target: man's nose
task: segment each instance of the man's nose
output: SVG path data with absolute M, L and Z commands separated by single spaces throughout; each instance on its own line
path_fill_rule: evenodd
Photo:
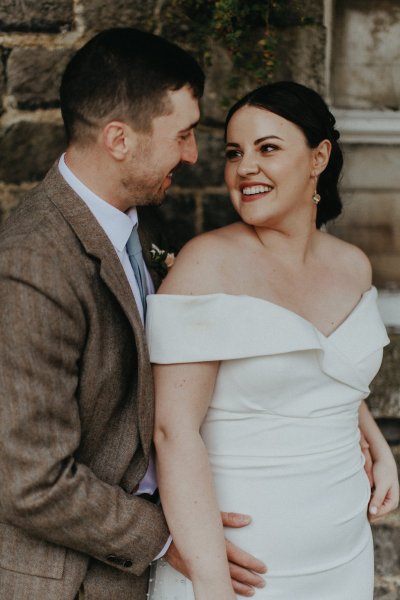
M 193 131 L 190 136 L 186 141 L 182 153 L 182 161 L 188 164 L 193 164 L 197 162 L 198 156 L 198 151 L 197 142 Z

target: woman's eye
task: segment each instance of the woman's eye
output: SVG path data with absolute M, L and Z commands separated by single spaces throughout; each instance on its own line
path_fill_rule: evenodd
M 226 159 L 229 160 L 233 160 L 237 159 L 241 157 L 241 154 L 239 150 L 232 149 L 230 150 L 226 150 L 225 155 Z
M 277 149 L 277 147 L 273 145 L 269 144 L 265 144 L 260 147 L 260 151 L 263 153 L 269 153 Z

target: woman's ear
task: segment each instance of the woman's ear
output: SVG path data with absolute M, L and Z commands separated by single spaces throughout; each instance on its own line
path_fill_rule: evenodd
M 124 160 L 130 153 L 133 141 L 134 133 L 130 127 L 126 123 L 119 121 L 111 121 L 104 126 L 102 133 L 102 138 L 103 146 L 112 157 L 117 160 Z
M 323 172 L 327 165 L 329 161 L 332 146 L 330 140 L 324 139 L 317 147 L 313 149 L 312 166 L 312 171 L 311 176 L 315 177 L 319 175 Z

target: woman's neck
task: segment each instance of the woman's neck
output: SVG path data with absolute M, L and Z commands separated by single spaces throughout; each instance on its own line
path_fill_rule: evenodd
M 295 224 L 294 227 L 282 227 L 252 226 L 255 235 L 259 242 L 268 252 L 280 257 L 281 260 L 305 264 L 308 258 L 316 253 L 315 245 L 320 236 L 320 232 L 316 228 L 314 219 L 304 223 Z

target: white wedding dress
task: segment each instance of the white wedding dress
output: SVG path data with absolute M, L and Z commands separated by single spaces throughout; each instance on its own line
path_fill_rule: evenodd
M 370 490 L 359 445 L 358 412 L 360 401 L 368 396 L 370 383 L 380 367 L 383 346 L 389 341 L 377 309 L 377 291 L 372 287 L 339 327 L 329 336 L 323 335 L 309 322 L 288 309 L 256 297 L 219 294 L 196 296 L 158 295 L 148 297 L 147 330 L 151 361 L 161 364 L 221 360 L 213 397 L 201 431 L 208 452 L 221 511 L 241 512 L 252 515 L 252 524 L 242 529 L 226 529 L 226 537 L 267 564 L 266 587 L 255 592 L 254 600 L 371 600 L 373 596 L 373 547 L 367 512 Z M 162 561 L 153 572 L 150 587 L 150 600 L 194 600 L 191 582 Z

